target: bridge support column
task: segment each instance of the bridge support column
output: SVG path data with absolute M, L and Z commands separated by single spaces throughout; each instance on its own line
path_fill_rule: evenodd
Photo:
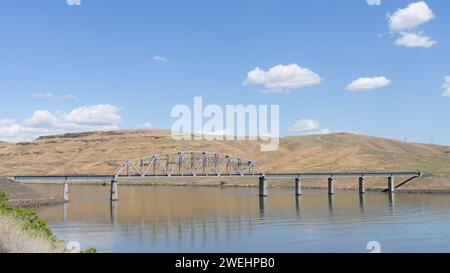
M 64 200 L 67 201 L 69 201 L 69 184 L 67 180 L 67 178 L 64 182 L 63 191 Z
M 328 178 L 328 191 L 329 195 L 334 195 L 335 193 L 335 179 L 333 177 L 329 177 L 331 178 Z
M 268 186 L 267 181 L 265 177 L 266 176 L 262 176 L 260 177 L 259 178 L 259 196 L 264 197 L 268 195 Z
M 365 179 L 364 177 L 360 177 L 359 180 L 359 193 L 361 194 L 365 194 L 366 191 L 365 186 Z
M 113 201 L 117 201 L 118 199 L 118 184 L 117 179 L 116 181 L 115 179 L 111 181 L 111 193 L 110 200 Z
M 395 192 L 394 177 L 390 176 L 389 178 L 388 176 L 388 191 L 389 193 L 393 193 Z
M 296 178 L 295 181 L 295 195 L 298 196 L 302 195 L 302 186 L 300 178 Z

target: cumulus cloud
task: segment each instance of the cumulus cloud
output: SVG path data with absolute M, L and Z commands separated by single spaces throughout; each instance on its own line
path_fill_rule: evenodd
M 150 122 L 144 122 L 143 124 L 139 124 L 138 123 L 137 128 L 145 128 L 150 129 L 148 128 L 153 128 L 153 124 Z
M 78 97 L 74 95 L 70 94 L 66 94 L 68 95 L 65 95 L 61 98 L 64 100 L 74 100 L 78 99 Z
M 153 128 L 153 127 L 152 123 L 148 122 L 145 122 L 143 125 L 144 128 Z
M 416 33 L 410 32 L 408 33 L 401 33 L 401 38 L 400 36 L 397 40 L 396 38 L 395 44 L 399 46 L 412 47 L 420 47 L 427 48 L 431 47 L 437 43 L 437 41 L 433 40 L 429 37 L 420 33 Z
M 25 125 L 29 127 L 42 128 L 50 128 L 59 126 L 59 120 L 53 114 L 48 111 L 44 110 L 38 110 L 34 112 L 34 114 L 29 118 L 25 119 L 24 124 Z
M 376 6 L 382 5 L 381 4 L 381 0 L 367 0 L 367 4 L 371 6 L 377 5 Z
M 42 99 L 51 98 L 55 98 L 55 95 L 51 92 L 46 92 L 44 93 L 33 93 L 32 96 L 33 99 Z
M 47 92 L 43 93 L 33 93 L 32 96 L 33 99 L 55 99 L 70 100 L 74 100 L 78 98 L 78 97 L 71 94 L 69 94 L 62 96 L 58 96 L 51 92 Z
M 46 110 L 36 110 L 31 117 L 27 118 L 21 123 L 11 119 L 0 119 L 0 139 L 13 142 L 29 140 L 35 138 L 40 135 L 49 134 L 56 134 L 70 132 L 98 130 L 109 130 L 118 129 L 121 122 L 121 117 L 119 113 L 121 109 L 114 105 L 96 105 L 84 106 L 74 109 L 68 113 L 64 113 L 60 112 L 52 113 Z
M 70 113 L 61 115 L 63 121 L 67 123 L 90 126 L 116 126 L 120 123 L 121 119 L 120 115 L 118 113 L 121 109 L 118 107 L 109 104 L 103 105 L 96 105 L 84 106 L 74 109 Z
M 394 14 L 388 14 L 389 26 L 391 30 L 396 32 L 400 31 L 409 30 L 416 28 L 421 25 L 433 19 L 434 17 L 433 11 L 428 6 L 424 1 L 419 1 L 421 2 L 411 3 L 405 8 L 397 10 Z
M 292 64 L 288 65 L 278 65 L 271 68 L 266 72 L 258 67 L 248 73 L 247 77 L 243 84 L 246 85 L 264 85 L 266 92 L 274 93 L 287 91 L 320 84 L 321 80 L 320 76 L 307 68 L 303 68 L 296 64 Z
M 153 55 L 153 60 L 156 62 L 163 64 L 167 64 L 168 63 L 168 59 L 166 57 L 155 55 L 154 57 Z
M 15 122 L 15 120 L 14 119 L 4 118 L 2 119 L 0 119 L 0 127 L 8 126 L 14 124 Z
M 49 130 L 44 128 L 37 128 L 27 127 L 20 124 L 12 124 L 8 126 L 0 126 L 0 139 L 2 140 L 14 142 L 26 141 L 31 140 L 40 135 L 46 134 L 50 131 Z
M 443 90 L 442 95 L 442 96 L 446 97 L 450 97 L 450 76 L 446 76 L 444 79 L 445 81 L 442 87 Z
M 318 121 L 308 118 L 304 118 L 297 120 L 294 125 L 288 128 L 290 132 L 304 134 L 304 135 L 323 134 L 329 134 L 331 130 L 327 129 L 322 129 Z
M 420 32 L 414 31 L 420 26 L 425 23 L 426 23 L 435 18 L 432 9 L 423 1 L 420 2 L 412 3 L 405 8 L 397 10 L 395 13 L 387 15 L 389 23 L 389 27 L 392 33 L 399 33 L 400 37 L 396 39 L 395 44 L 399 46 L 429 48 L 435 45 L 438 42 Z
M 381 77 L 362 77 L 358 79 L 347 85 L 346 89 L 349 91 L 353 92 L 364 91 L 380 88 L 390 85 L 391 81 L 382 75 Z

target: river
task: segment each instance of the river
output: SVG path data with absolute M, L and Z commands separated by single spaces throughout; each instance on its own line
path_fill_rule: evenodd
M 248 188 L 119 186 L 120 201 L 109 202 L 109 187 L 86 185 L 70 185 L 70 203 L 62 205 L 41 208 L 37 210 L 40 217 L 48 222 L 55 234 L 62 240 L 79 242 L 82 248 L 94 247 L 100 252 L 323 252 L 349 252 L 366 253 L 375 243 L 375 251 L 388 252 L 450 252 L 450 195 L 418 194 L 397 193 L 392 196 L 386 193 L 370 192 L 362 196 L 352 191 L 337 191 L 335 196 L 329 197 L 325 190 L 305 190 L 302 197 L 295 197 L 292 189 L 270 189 L 268 198 L 258 198 L 258 189 Z M 62 185 L 30 185 L 34 188 L 55 195 L 62 195 Z

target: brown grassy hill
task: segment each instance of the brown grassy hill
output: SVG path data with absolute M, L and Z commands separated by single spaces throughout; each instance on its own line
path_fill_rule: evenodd
M 41 137 L 34 141 L 16 144 L 0 143 L 0 175 L 24 175 L 28 174 L 45 175 L 94 174 L 113 174 L 118 167 L 125 160 L 162 152 L 173 152 L 185 150 L 203 150 L 229 153 L 256 160 L 261 169 L 266 172 L 355 171 L 381 171 L 385 170 L 394 171 L 414 171 L 419 170 L 439 175 L 450 172 L 450 154 L 445 153 L 446 147 L 437 145 L 415 144 L 392 140 L 344 133 L 325 135 L 286 137 L 280 139 L 280 147 L 276 152 L 261 153 L 259 143 L 255 141 L 176 141 L 171 138 L 169 130 L 131 130 L 125 131 L 91 132 Z

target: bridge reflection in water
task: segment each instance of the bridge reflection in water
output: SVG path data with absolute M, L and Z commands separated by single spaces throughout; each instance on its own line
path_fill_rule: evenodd
M 54 207 L 42 208 L 38 210 L 39 215 L 50 223 L 57 233 L 66 230 L 70 236 L 81 226 L 89 232 L 107 237 L 105 230 L 111 229 L 115 232 L 130 234 L 152 244 L 173 245 L 196 245 L 227 244 L 227 240 L 245 237 L 260 231 L 264 226 L 286 221 L 285 225 L 307 224 L 304 228 L 313 230 L 315 225 L 320 226 L 324 221 L 339 222 L 349 218 L 353 221 L 358 221 L 375 210 L 388 212 L 392 210 L 393 199 L 390 204 L 385 194 L 376 193 L 362 197 L 352 192 L 340 192 L 335 196 L 329 196 L 323 190 L 308 191 L 302 196 L 292 195 L 292 191 L 287 189 L 275 189 L 270 197 L 258 197 L 255 193 L 258 189 L 240 188 L 224 188 L 156 187 L 126 186 L 122 187 L 122 198 L 118 201 L 111 202 L 105 197 L 106 187 L 83 185 L 73 185 L 71 191 L 72 199 L 70 203 Z M 35 188 L 56 194 L 60 192 L 60 185 L 30 185 Z

